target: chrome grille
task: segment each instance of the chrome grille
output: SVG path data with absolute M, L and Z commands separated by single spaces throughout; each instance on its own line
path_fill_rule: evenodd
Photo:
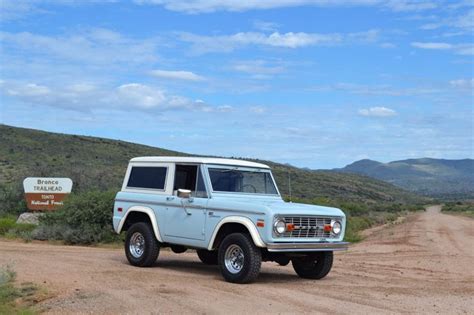
M 324 232 L 324 225 L 331 224 L 331 218 L 327 217 L 305 216 L 284 216 L 283 218 L 287 224 L 293 224 L 295 228 L 293 231 L 287 232 L 281 235 L 282 237 L 305 238 L 334 238 L 335 236 L 330 234 L 332 232 Z

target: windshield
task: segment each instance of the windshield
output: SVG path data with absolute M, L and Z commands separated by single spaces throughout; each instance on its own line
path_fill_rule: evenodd
M 278 195 L 277 190 L 269 171 L 255 170 L 256 171 L 246 170 L 240 170 L 236 168 L 209 168 L 209 174 L 213 190 L 219 192 L 255 193 L 256 194 L 267 194 Z

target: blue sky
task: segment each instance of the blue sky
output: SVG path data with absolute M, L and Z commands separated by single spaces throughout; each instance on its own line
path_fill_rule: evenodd
M 383 161 L 422 157 L 449 158 L 455 159 L 473 157 L 473 54 L 474 1 L 309 0 L 211 1 L 206 0 L 68 1 L 20 1 L 0 0 L 0 123 L 57 132 L 99 136 L 141 143 L 190 153 L 267 159 L 303 167 L 318 168 L 341 167 L 358 159 L 367 158 Z

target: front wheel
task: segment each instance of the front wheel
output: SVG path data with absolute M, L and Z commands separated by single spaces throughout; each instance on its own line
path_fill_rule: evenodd
M 133 266 L 146 267 L 153 265 L 157 258 L 158 257 L 160 248 L 151 225 L 143 222 L 139 222 L 134 224 L 128 229 L 125 242 L 125 253 L 128 260 Z
M 249 283 L 256 279 L 260 271 L 261 263 L 262 259 L 261 252 L 256 246 L 249 235 L 240 233 L 234 233 L 225 237 L 219 247 L 218 254 L 218 260 L 222 274 L 226 281 L 234 283 Z
M 318 252 L 304 257 L 296 258 L 292 258 L 292 264 L 295 271 L 301 278 L 314 279 L 321 279 L 325 277 L 330 271 L 332 267 L 333 261 L 333 254 L 332 250 L 327 252 Z

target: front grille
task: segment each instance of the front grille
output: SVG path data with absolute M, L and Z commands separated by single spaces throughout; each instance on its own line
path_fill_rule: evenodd
M 280 236 L 282 237 L 295 238 L 335 238 L 336 236 L 332 235 L 331 232 L 324 232 L 324 225 L 331 224 L 331 218 L 326 217 L 306 216 L 284 216 L 283 218 L 287 224 L 293 224 L 295 228 L 292 232 L 286 232 Z

